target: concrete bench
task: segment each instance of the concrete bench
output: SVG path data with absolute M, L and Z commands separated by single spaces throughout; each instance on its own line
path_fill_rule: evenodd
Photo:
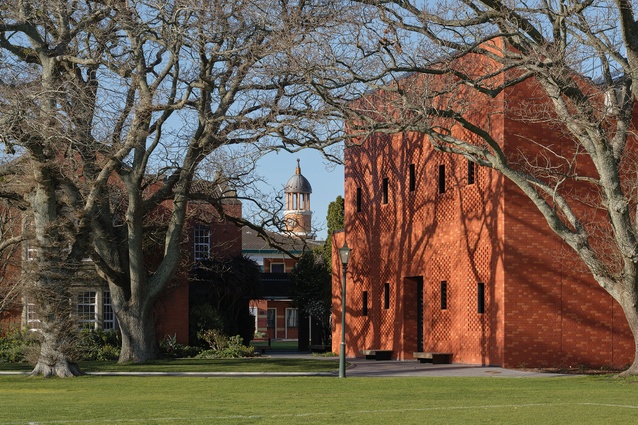
M 319 353 L 323 353 L 330 352 L 333 346 L 329 345 L 309 345 L 309 351 Z
M 414 358 L 419 360 L 422 363 L 447 364 L 451 363 L 452 357 L 452 353 L 432 352 L 414 352 L 413 354 Z
M 391 360 L 393 351 L 392 350 L 372 349 L 367 349 L 360 352 L 366 356 L 364 357 L 368 360 L 374 359 L 378 361 L 383 360 Z
M 262 354 L 266 352 L 266 350 L 271 348 L 271 338 L 253 338 L 251 342 L 255 348 L 255 350 L 261 350 Z

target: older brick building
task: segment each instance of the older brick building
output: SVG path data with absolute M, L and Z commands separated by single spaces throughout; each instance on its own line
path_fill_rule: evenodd
M 352 250 L 347 278 L 346 339 L 348 356 L 361 356 L 364 349 L 390 349 L 394 359 L 411 360 L 414 352 L 450 352 L 454 363 L 511 366 L 625 366 L 633 360 L 633 340 L 623 313 L 608 294 L 584 271 L 578 260 L 551 231 L 534 206 L 514 184 L 490 169 L 478 167 L 464 158 L 434 151 L 425 136 L 414 134 L 378 135 L 345 148 L 345 230 L 333 238 L 333 322 L 333 351 L 338 352 L 341 327 L 341 268 L 337 251 L 345 239 Z M 518 120 L 508 113 L 508 105 L 516 105 L 526 98 L 544 102 L 531 79 L 491 99 L 475 98 L 467 114 L 480 124 L 489 121 L 490 131 L 507 155 L 519 152 L 534 154 L 538 146 L 528 141 L 552 145 L 566 153 L 576 147 L 552 126 Z M 591 166 L 582 159 L 578 165 L 585 174 Z M 456 136 L 469 137 L 458 130 Z
M 173 335 L 178 343 L 189 344 L 189 311 L 191 304 L 192 283 L 189 275 L 198 261 L 210 258 L 225 259 L 241 255 L 241 228 L 232 223 L 221 218 L 210 205 L 193 201 L 189 205 L 189 216 L 184 228 L 182 248 L 182 262 L 175 276 L 156 303 L 154 312 L 157 338 L 162 339 Z M 76 272 L 70 291 L 72 305 L 79 327 L 93 329 L 118 330 L 118 325 L 111 303 L 110 291 L 107 283 L 97 275 L 94 264 L 87 258 Z M 16 327 L 34 330 L 40 328 L 40 318 L 35 305 L 25 296 L 18 297 L 11 307 L 0 314 L 0 332 Z M 35 257 L 35 249 L 31 248 L 28 239 L 22 243 L 22 248 L 14 254 L 10 277 L 18 278 L 23 271 L 27 271 Z M 242 217 L 242 205 L 240 201 L 233 198 L 223 200 L 223 207 L 226 214 L 236 217 Z M 158 208 L 158 216 L 163 217 L 165 205 Z M 8 278 L 4 284 L 12 282 Z

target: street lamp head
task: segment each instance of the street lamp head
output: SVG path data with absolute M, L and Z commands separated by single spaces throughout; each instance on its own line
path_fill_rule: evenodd
M 339 250 L 339 254 L 343 265 L 347 265 L 348 263 L 350 253 L 351 249 L 347 246 L 347 244 L 344 239 L 344 244 Z

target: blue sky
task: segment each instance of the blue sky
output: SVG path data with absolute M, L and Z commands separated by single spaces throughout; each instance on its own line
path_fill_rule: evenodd
M 298 157 L 300 161 L 302 175 L 306 177 L 312 186 L 311 207 L 313 214 L 313 225 L 317 232 L 317 239 L 325 240 L 327 234 L 326 229 L 326 218 L 328 206 L 339 195 L 343 196 L 344 179 L 343 166 L 329 163 L 318 151 L 311 149 L 306 149 L 297 153 L 281 152 L 273 152 L 262 158 L 258 163 L 258 173 L 275 189 L 280 190 L 283 194 L 283 188 L 289 178 L 294 175 Z

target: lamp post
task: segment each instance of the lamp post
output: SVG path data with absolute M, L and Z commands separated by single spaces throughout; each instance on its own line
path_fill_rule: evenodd
M 344 239 L 344 245 L 339 250 L 340 257 L 342 265 L 342 297 L 341 304 L 342 308 L 341 315 L 341 342 L 340 347 L 339 370 L 339 378 L 346 378 L 346 345 L 345 341 L 346 327 L 346 278 L 347 268 L 350 252 L 351 251 Z

